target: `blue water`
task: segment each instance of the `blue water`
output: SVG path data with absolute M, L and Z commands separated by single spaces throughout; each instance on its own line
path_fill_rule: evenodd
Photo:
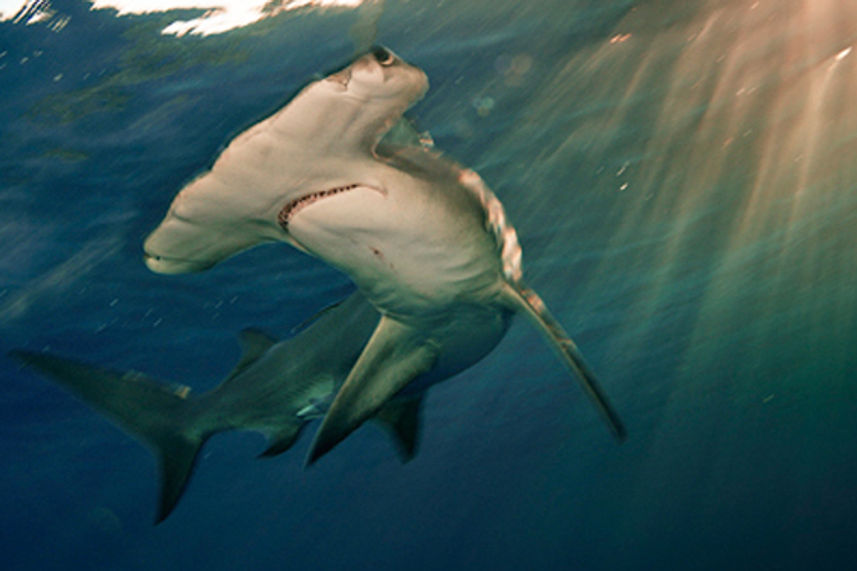
M 255 460 L 265 441 L 255 433 L 225 433 L 210 440 L 182 502 L 166 523 L 152 527 L 157 491 L 155 462 L 143 447 L 51 383 L 0 357 L 0 565 L 6 569 L 809 569 L 851 568 L 857 559 L 857 159 L 857 52 L 857 7 L 837 0 L 727 0 L 698 2 L 587 0 L 387 2 L 377 24 L 377 40 L 427 72 L 433 88 L 410 114 L 443 151 L 479 172 L 504 203 L 520 234 L 527 278 L 577 341 L 628 426 L 629 440 L 619 446 L 535 330 L 519 318 L 498 348 L 481 363 L 429 393 L 419 457 L 401 466 L 385 433 L 364 426 L 314 467 L 302 468 L 310 436 L 276 459 Z M 319 308 L 352 290 L 346 277 L 285 245 L 262 246 L 198 275 L 161 276 L 145 269 L 140 247 L 184 182 L 206 167 L 229 138 L 281 105 L 314 76 L 346 63 L 368 33 L 354 10 L 291 12 L 223 35 L 174 37 L 159 34 L 173 18 L 158 14 L 120 17 L 71 0 L 51 4 L 69 25 L 0 23 L 0 348 L 50 351 L 193 386 L 200 391 L 215 386 L 239 359 L 235 333 L 250 325 L 283 335 Z

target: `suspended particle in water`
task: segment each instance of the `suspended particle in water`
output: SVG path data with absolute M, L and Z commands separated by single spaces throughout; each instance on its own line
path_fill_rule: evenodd
M 495 102 L 493 98 L 486 96 L 484 97 L 476 97 L 473 102 L 473 106 L 477 112 L 480 116 L 485 117 L 489 115 L 495 106 Z

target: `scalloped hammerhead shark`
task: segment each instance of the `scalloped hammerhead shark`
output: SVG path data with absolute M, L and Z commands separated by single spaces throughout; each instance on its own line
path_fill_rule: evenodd
M 382 316 L 326 413 L 311 447 L 307 463 L 315 462 L 416 379 L 436 366 L 451 330 L 463 330 L 487 316 L 521 312 L 529 317 L 580 383 L 617 438 L 623 439 L 626 431 L 575 344 L 549 312 L 543 300 L 522 281 L 521 247 L 501 204 L 476 173 L 423 146 L 381 141 L 403 118 L 403 114 L 429 89 L 426 74 L 383 47 L 375 47 L 346 67 L 305 87 L 285 106 L 235 137 L 215 160 L 212 167 L 185 186 L 174 199 L 164 219 L 144 242 L 144 259 L 151 270 L 162 273 L 201 271 L 244 249 L 266 242 L 285 241 L 345 272 Z

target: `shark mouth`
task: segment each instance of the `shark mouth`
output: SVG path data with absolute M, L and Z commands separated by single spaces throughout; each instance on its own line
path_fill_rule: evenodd
M 296 213 L 303 208 L 317 201 L 327 197 L 354 189 L 360 186 L 359 184 L 350 184 L 325 190 L 314 192 L 289 202 L 282 208 L 278 215 L 278 223 L 284 230 L 288 231 L 288 226 L 289 222 Z

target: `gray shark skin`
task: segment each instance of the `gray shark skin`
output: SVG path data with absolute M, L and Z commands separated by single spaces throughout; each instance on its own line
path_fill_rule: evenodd
M 180 191 L 163 221 L 144 242 L 145 262 L 154 272 L 171 273 L 202 270 L 247 247 L 270 241 L 285 241 L 347 273 L 382 317 L 324 418 L 308 457 L 310 464 L 332 448 L 416 378 L 435 367 L 447 329 L 465 329 L 469 321 L 482 313 L 522 312 L 530 318 L 580 383 L 617 438 L 623 440 L 625 429 L 575 345 L 538 296 L 522 281 L 521 248 L 501 204 L 477 174 L 427 148 L 383 142 L 382 138 L 429 88 L 425 73 L 380 46 L 340 71 L 307 86 L 283 108 L 234 138 L 210 169 Z
M 163 383 L 138 372 L 113 371 L 51 354 L 15 350 L 9 355 L 51 378 L 149 447 L 158 460 L 161 484 L 160 500 L 156 523 L 163 521 L 174 509 L 187 485 L 200 449 L 211 435 L 230 429 L 261 431 L 269 437 L 269 446 L 260 456 L 269 457 L 285 452 L 293 445 L 306 423 L 325 414 L 337 389 L 341 386 L 379 320 L 378 312 L 357 292 L 339 304 L 322 311 L 314 321 L 294 337 L 279 342 L 259 332 L 246 329 L 241 335 L 243 354 L 237 366 L 218 387 L 197 396 L 186 386 Z M 425 388 L 466 369 L 491 351 L 507 331 L 510 314 L 493 311 L 471 322 L 476 328 L 448 329 L 437 364 L 403 393 L 383 404 L 374 418 L 393 434 L 404 462 L 412 459 L 418 450 L 419 416 Z

